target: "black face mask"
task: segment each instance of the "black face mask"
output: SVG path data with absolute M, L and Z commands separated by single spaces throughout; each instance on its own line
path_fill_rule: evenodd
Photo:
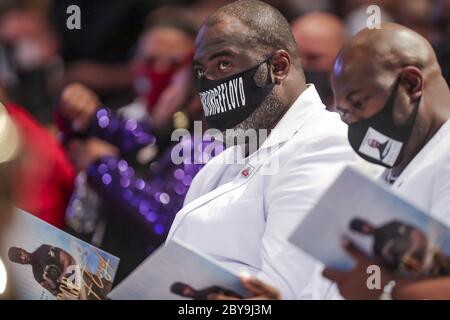
M 254 67 L 242 72 L 220 80 L 212 80 L 202 77 L 198 82 L 197 90 L 198 90 L 202 104 L 206 121 L 209 128 L 215 128 L 223 131 L 234 127 L 246 119 L 257 109 L 270 93 L 274 86 L 270 73 L 270 66 L 269 62 L 271 58 L 269 58 Z M 266 82 L 262 87 L 257 85 L 254 78 L 260 66 L 265 63 L 268 65 L 268 72 Z
M 393 111 L 400 80 L 399 76 L 394 84 L 393 89 L 383 109 L 378 113 L 372 117 L 349 125 L 348 130 L 348 138 L 352 147 L 361 157 L 370 162 L 389 168 L 396 166 L 399 162 L 401 153 L 410 138 L 420 103 L 420 99 L 416 104 L 408 120 L 402 126 L 398 126 L 394 123 L 393 116 Z

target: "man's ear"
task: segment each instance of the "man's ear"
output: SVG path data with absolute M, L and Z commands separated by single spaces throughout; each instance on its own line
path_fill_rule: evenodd
M 273 81 L 277 84 L 280 84 L 282 80 L 284 80 L 287 76 L 288 75 L 291 64 L 291 58 L 288 52 L 284 50 L 279 50 L 275 52 L 274 52 L 270 61 L 272 66 Z
M 416 100 L 422 96 L 423 92 L 423 75 L 420 69 L 414 66 L 409 66 L 404 68 L 401 74 L 401 80 L 400 78 L 401 83 L 404 87 L 410 96 L 412 100 Z

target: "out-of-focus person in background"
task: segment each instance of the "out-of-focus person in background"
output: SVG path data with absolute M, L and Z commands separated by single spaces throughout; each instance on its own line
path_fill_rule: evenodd
M 14 125 L 3 104 L 0 103 L 0 236 L 2 229 L 7 223 L 12 210 L 13 202 L 13 173 L 15 172 L 18 161 L 16 159 L 18 155 L 20 146 L 19 137 L 16 126 Z
M 23 107 L 9 101 L 5 95 L 0 99 L 4 104 L 6 111 L 14 122 L 23 140 L 23 148 L 21 161 L 22 165 L 21 170 L 16 173 L 14 180 L 14 186 L 16 193 L 16 206 L 57 227 L 64 228 L 64 215 L 66 207 L 73 189 L 74 171 L 62 147 L 54 136 L 52 135 L 29 114 Z
M 384 0 L 345 0 L 337 2 L 337 7 L 344 19 L 346 24 L 349 37 L 354 35 L 361 30 L 367 27 L 367 24 L 369 15 L 367 11 L 367 8 L 372 5 L 376 5 L 380 10 L 380 23 L 390 22 L 394 20 L 390 13 L 390 4 L 395 6 L 394 1 Z
M 13 211 L 14 197 L 13 184 L 14 186 L 14 174 L 19 168 L 20 163 L 17 159 L 19 155 L 20 144 L 19 135 L 15 126 L 12 122 L 4 107 L 0 102 L 0 243 L 2 242 L 1 235 L 3 234 L 3 230 L 7 228 Z M 8 258 L 0 256 L 0 299 L 10 299 L 14 297 L 14 295 L 11 287 L 8 283 L 6 270 L 3 262 Z M 2 99 L 3 92 L 0 88 L 0 99 Z
M 158 139 L 158 147 L 162 150 L 169 144 L 172 131 L 180 127 L 189 127 L 194 119 L 200 114 L 200 106 L 198 98 L 193 89 L 193 77 L 191 64 L 194 50 L 194 41 L 197 31 L 195 25 L 183 17 L 179 9 L 172 8 L 170 14 L 162 10 L 158 10 L 149 17 L 150 24 L 140 36 L 136 53 L 132 61 L 132 71 L 134 88 L 137 96 L 133 103 L 122 108 L 118 111 L 126 118 L 133 119 L 140 121 L 144 120 L 149 122 Z
M 95 1 L 87 0 L 54 0 L 50 9 L 51 20 L 58 35 L 61 47 L 61 53 L 64 64 L 64 84 L 75 82 L 80 82 L 94 89 L 100 94 L 103 101 L 114 108 L 122 105 L 131 99 L 132 92 L 132 82 L 131 71 L 128 63 L 132 55 L 132 50 L 140 33 L 144 26 L 146 17 L 161 1 L 156 0 L 152 1 L 142 0 L 99 0 Z M 69 16 L 66 9 L 72 5 L 76 5 L 80 8 L 81 18 L 81 30 L 72 30 L 67 27 L 67 20 Z
M 441 66 L 443 74 L 447 82 L 450 86 L 450 0 L 437 0 L 436 4 L 432 12 L 432 21 L 434 21 L 435 28 L 437 29 L 438 34 L 434 40 L 434 46 L 436 50 L 438 57 L 439 62 Z
M 318 0 L 314 1 L 306 0 L 276 0 L 272 1 L 267 1 L 278 8 L 280 3 L 283 5 L 278 9 L 282 10 L 282 14 L 287 14 L 287 18 L 292 20 L 296 18 L 296 15 L 301 14 L 307 14 L 316 11 L 330 11 L 334 10 L 334 1 L 330 0 Z
M 146 27 L 139 38 L 136 52 L 131 62 L 132 78 L 136 96 L 133 102 L 119 109 L 117 113 L 127 119 L 147 122 L 157 139 L 157 149 L 162 152 L 170 143 L 170 137 L 173 130 L 179 128 L 189 128 L 192 124 L 192 120 L 200 119 L 201 112 L 199 99 L 194 90 L 194 84 L 191 64 L 192 60 L 196 30 L 196 26 L 183 16 L 180 10 L 172 8 L 170 14 L 163 10 L 158 10 L 149 17 L 150 24 Z M 79 106 L 81 110 L 71 110 L 65 116 L 70 123 L 70 127 L 65 128 L 64 132 L 69 133 L 86 131 L 97 109 L 90 104 L 83 105 L 82 100 Z M 105 105 L 110 105 L 99 97 Z M 95 91 L 95 88 L 88 87 Z
M 299 17 L 292 24 L 292 30 L 298 44 L 300 55 L 305 73 L 306 81 L 314 84 L 325 105 L 330 108 L 333 103 L 333 93 L 331 88 L 330 77 L 336 55 L 342 47 L 347 38 L 346 28 L 344 23 L 339 17 L 329 13 L 316 11 Z
M 49 21 L 47 12 L 50 2 L 45 0 L 40 2 L 19 0 L 15 2 L 6 2 L 5 6 L 0 14 L 0 79 L 13 100 L 24 106 L 41 125 L 50 126 L 53 122 L 52 107 L 52 96 L 54 92 L 54 85 L 57 81 L 62 67 L 59 52 L 58 40 Z
M 175 215 L 182 206 L 191 181 L 204 165 L 202 159 L 194 158 L 202 155 L 195 150 L 202 150 L 212 142 L 203 142 L 201 137 L 181 141 L 179 144 L 174 142 L 163 152 L 155 153 L 149 162 L 140 163 L 140 155 L 152 150 L 157 141 L 148 122 L 141 122 L 116 115 L 106 108 L 100 106 L 99 100 L 91 90 L 78 84 L 72 84 L 64 90 L 61 103 L 61 108 L 70 114 L 71 110 L 90 108 L 97 110 L 91 120 L 91 127 L 80 138 L 74 135 L 68 144 L 69 154 L 77 169 L 86 173 L 88 186 L 99 196 L 103 207 L 97 220 L 97 226 L 88 240 L 108 251 L 121 257 L 121 263 L 116 276 L 119 280 L 123 278 L 160 245 L 164 242 Z M 67 213 L 69 217 L 75 215 L 79 208 L 83 209 L 80 199 L 73 198 Z M 182 163 L 175 163 L 172 158 L 175 147 L 188 151 L 181 156 L 187 160 Z M 101 238 L 97 240 L 96 232 L 103 227 Z M 215 147 L 214 152 L 218 153 L 223 149 Z M 90 212 L 80 212 L 86 215 Z
M 390 10 L 394 19 L 397 23 L 401 24 L 417 32 L 427 39 L 427 40 L 432 41 L 433 25 L 431 21 L 432 17 L 431 13 L 433 9 L 433 5 L 437 2 L 433 0 L 417 0 L 413 1 L 403 0 L 398 0 L 390 5 Z
M 133 63 L 133 76 L 137 96 L 135 102 L 122 108 L 116 113 L 105 107 L 95 93 L 83 85 L 73 84 L 66 87 L 61 96 L 60 120 L 71 158 L 74 164 L 81 173 L 85 172 L 88 187 L 97 194 L 103 204 L 95 230 L 83 231 L 90 239 L 85 239 L 122 258 L 117 277 L 122 278 L 164 241 L 177 211 L 182 207 L 185 195 L 194 176 L 203 167 L 203 163 L 189 164 L 174 164 L 170 154 L 177 144 L 170 139 L 174 129 L 193 130 L 193 120 L 201 120 L 200 100 L 195 92 L 191 62 L 194 48 L 195 27 L 174 9 L 163 21 L 157 19 L 158 11 L 151 15 L 153 22 L 141 35 Z M 194 148 L 205 144 L 200 136 L 198 146 L 191 140 L 183 141 L 184 149 L 194 152 Z M 72 217 L 82 201 L 74 197 L 67 212 Z M 103 228 L 103 236 L 98 232 Z

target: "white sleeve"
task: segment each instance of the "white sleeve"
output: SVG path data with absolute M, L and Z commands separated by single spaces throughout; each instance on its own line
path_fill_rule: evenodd
M 262 261 L 262 271 L 257 275 L 260 279 L 273 285 L 280 291 L 284 299 L 309 298 L 317 299 L 326 297 L 331 284 L 323 285 L 322 281 L 313 278 L 322 276 L 317 270 L 321 268 L 319 263 L 286 240 L 317 201 L 326 189 L 330 185 L 345 166 L 355 160 L 355 156 L 344 136 L 326 136 L 299 148 L 286 164 L 282 164 L 276 175 L 270 177 L 269 189 L 264 192 L 271 192 L 264 197 L 269 200 L 265 203 L 266 213 L 266 228 L 263 236 L 261 257 Z M 321 241 L 319 233 L 316 241 Z M 321 285 L 310 285 L 313 283 L 321 283 Z

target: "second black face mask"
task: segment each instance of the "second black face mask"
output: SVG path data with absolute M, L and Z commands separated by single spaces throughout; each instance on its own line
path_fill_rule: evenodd
M 420 103 L 420 98 L 407 121 L 401 126 L 397 126 L 393 119 L 393 112 L 400 79 L 398 76 L 388 100 L 382 110 L 371 118 L 359 121 L 349 125 L 348 130 L 348 138 L 352 147 L 361 157 L 370 162 L 389 168 L 396 166 L 399 162 L 401 153 L 410 138 L 417 114 Z
M 269 58 L 253 68 L 247 70 L 223 79 L 215 80 L 211 80 L 204 77 L 198 81 L 198 90 L 203 107 L 205 118 L 209 128 L 215 128 L 223 131 L 227 129 L 231 129 L 249 117 L 261 104 L 272 91 L 274 84 L 271 80 Z M 255 76 L 262 64 L 268 65 L 266 80 L 264 86 L 258 86 L 255 80 Z

